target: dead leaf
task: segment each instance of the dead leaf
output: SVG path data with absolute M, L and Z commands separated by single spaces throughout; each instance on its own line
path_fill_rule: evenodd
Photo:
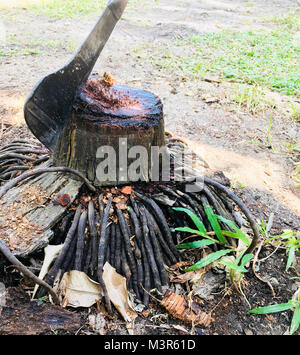
M 179 325 L 173 325 L 173 328 L 177 330 L 182 331 L 186 333 L 188 333 L 188 330 L 183 327 Z
M 92 280 L 83 272 L 73 270 L 64 274 L 58 289 L 58 293 L 62 300 L 61 304 L 64 304 L 64 300 L 67 299 L 67 306 L 76 308 L 81 307 L 90 307 L 94 304 L 102 297 L 103 293 L 101 286 L 96 282 Z
M 132 191 L 132 187 L 130 186 L 126 186 L 122 188 L 121 191 L 123 194 L 130 195 Z
M 196 276 L 197 272 L 198 271 L 189 271 L 191 272 L 187 272 L 182 274 L 172 275 L 170 275 L 170 281 L 176 283 L 184 283 L 191 280 L 192 279 Z
M 182 261 L 180 262 L 179 262 L 173 265 L 169 268 L 170 270 L 174 271 L 182 267 L 188 266 L 191 265 L 191 262 L 187 261 Z
M 164 295 L 161 305 L 165 307 L 168 312 L 175 318 L 182 320 L 184 322 L 191 323 L 195 325 L 201 325 L 205 327 L 209 326 L 212 320 L 211 315 L 206 313 L 199 310 L 195 313 L 192 309 L 197 309 L 197 307 L 189 307 L 186 299 L 182 296 L 176 294 L 169 290 L 167 290 Z
M 117 309 L 124 319 L 125 321 L 130 323 L 133 322 L 137 315 L 130 303 L 129 297 L 126 285 L 126 280 L 123 276 L 119 275 L 113 267 L 107 262 L 106 263 L 103 268 L 103 279 L 106 286 L 108 295 L 111 301 Z
M 45 249 L 44 247 L 44 252 L 45 256 L 44 257 L 44 261 L 42 267 L 40 271 L 39 276 L 40 279 L 44 279 L 45 276 L 48 272 L 52 263 L 57 257 L 61 251 L 63 247 L 63 244 L 59 245 L 48 245 Z M 39 287 L 40 286 L 36 284 L 33 292 L 32 299 L 34 299 L 36 293 Z

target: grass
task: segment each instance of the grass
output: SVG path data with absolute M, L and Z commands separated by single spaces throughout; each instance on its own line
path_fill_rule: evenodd
M 63 0 L 65 1 L 57 0 L 41 0 L 29 6 L 29 9 L 56 18 L 72 18 L 72 17 L 85 15 L 94 12 L 98 13 L 100 9 L 104 8 L 107 2 L 106 0 Z
M 200 79 L 207 74 L 214 74 L 228 81 L 265 87 L 282 94 L 300 96 L 300 72 L 299 68 L 300 52 L 300 40 L 296 38 L 293 32 L 277 30 L 270 31 L 242 31 L 223 30 L 217 33 L 208 33 L 190 37 L 180 40 L 174 39 L 174 44 L 177 51 L 170 49 L 161 54 L 161 49 L 152 56 L 152 62 L 157 65 L 177 72 L 184 76 L 188 76 L 195 79 Z M 183 47 L 182 53 L 178 54 L 178 47 Z M 255 94 L 257 97 L 257 93 L 252 92 L 251 95 Z M 255 99 L 259 100 L 259 96 Z
M 278 16 L 268 17 L 262 18 L 262 21 L 272 23 L 285 29 L 291 30 L 298 31 L 300 30 L 300 12 L 295 12 L 297 13 L 290 13 L 283 16 Z
M 100 15 L 101 10 L 103 9 L 108 2 L 108 0 L 37 0 L 33 1 L 29 1 L 25 2 L 24 7 L 30 11 L 36 14 L 44 14 L 52 18 L 58 19 L 63 18 L 72 18 L 90 14 L 95 14 Z M 141 0 L 130 0 L 127 6 L 128 10 L 129 9 L 135 8 L 137 4 L 141 6 Z M 0 9 L 8 9 L 14 7 L 8 4 L 2 4 L 1 0 L 0 1 Z M 148 2 L 151 6 L 157 2 L 154 0 L 143 0 L 143 5 Z M 15 6 L 20 8 L 20 5 Z

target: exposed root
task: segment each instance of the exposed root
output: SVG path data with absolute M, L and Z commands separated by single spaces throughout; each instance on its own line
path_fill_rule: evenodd
M 54 302 L 58 304 L 59 300 L 57 295 L 55 291 L 51 288 L 51 286 L 44 281 L 39 278 L 35 275 L 24 265 L 17 259 L 0 239 L 0 251 L 7 259 L 7 260 L 20 270 L 24 275 L 30 279 L 35 283 L 46 289 L 50 294 L 52 297 Z

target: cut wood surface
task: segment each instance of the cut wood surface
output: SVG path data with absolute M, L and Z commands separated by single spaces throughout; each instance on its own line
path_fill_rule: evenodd
M 0 200 L 0 237 L 11 250 L 14 255 L 23 257 L 28 255 L 37 250 L 46 246 L 53 236 L 53 231 L 50 229 L 57 224 L 66 210 L 75 199 L 83 183 L 82 181 L 73 180 L 69 175 L 58 173 L 47 173 L 25 181 L 21 184 L 9 190 Z M 63 194 L 68 194 L 70 198 L 70 203 L 66 206 L 52 202 L 56 197 Z
M 137 146 L 143 147 L 147 154 L 148 160 L 143 172 L 144 181 L 148 181 L 151 174 L 151 147 L 161 147 L 165 145 L 164 130 L 163 105 L 158 97 L 147 91 L 125 86 L 106 86 L 96 78 L 91 78 L 73 107 L 72 116 L 64 128 L 55 149 L 53 158 L 55 166 L 64 166 L 75 169 L 83 174 L 96 186 L 104 186 L 125 184 L 133 180 L 126 174 L 120 172 L 124 170 L 120 161 L 123 156 L 120 152 L 131 148 Z M 109 146 L 115 154 L 115 164 L 111 155 L 111 164 L 116 168 L 114 176 L 107 179 L 99 178 L 97 168 L 105 157 Z M 135 156 L 122 159 L 130 163 L 136 160 Z

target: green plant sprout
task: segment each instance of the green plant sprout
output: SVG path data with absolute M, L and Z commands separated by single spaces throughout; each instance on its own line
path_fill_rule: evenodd
M 203 223 L 195 214 L 195 213 L 188 209 L 179 207 L 173 208 L 176 211 L 186 213 L 192 220 L 195 225 L 195 229 L 188 227 L 179 227 L 175 228 L 175 231 L 186 232 L 203 237 L 205 239 L 202 239 L 188 243 L 182 243 L 177 246 L 178 249 L 189 249 L 198 248 L 214 244 L 219 244 L 227 248 L 212 253 L 203 258 L 195 264 L 184 271 L 192 271 L 197 270 L 214 262 L 230 252 L 236 251 L 237 250 L 227 243 L 225 237 L 233 238 L 241 240 L 246 246 L 250 246 L 250 241 L 242 231 L 235 225 L 233 221 L 227 219 L 214 213 L 211 207 L 205 206 L 204 210 L 215 234 L 216 238 L 211 237 L 211 232 L 208 233 Z M 228 225 L 233 231 L 228 231 L 222 230 L 219 221 Z M 238 263 L 241 261 L 239 258 Z
M 298 290 L 296 294 L 296 297 L 290 300 L 286 303 L 276 304 L 268 306 L 255 308 L 251 310 L 248 311 L 248 313 L 255 314 L 267 314 L 286 311 L 287 310 L 293 310 L 293 316 L 291 322 L 290 329 L 289 331 L 291 335 L 295 333 L 299 327 L 300 323 L 300 290 Z
M 282 234 L 269 238 L 265 241 L 263 245 L 265 245 L 274 241 L 278 242 L 278 246 L 284 247 L 287 251 L 288 257 L 286 265 L 286 271 L 290 268 L 295 261 L 296 259 L 296 253 L 300 253 L 300 232 L 296 232 L 291 230 L 284 230 Z
M 243 255 L 243 253 L 241 253 L 232 261 L 230 261 L 220 260 L 219 263 L 228 267 L 230 271 L 229 274 L 230 281 L 237 291 L 243 295 L 247 302 L 249 305 L 249 303 L 242 289 L 241 283 L 243 279 L 244 275 L 247 271 L 246 266 L 254 256 L 253 254 L 247 254 Z

